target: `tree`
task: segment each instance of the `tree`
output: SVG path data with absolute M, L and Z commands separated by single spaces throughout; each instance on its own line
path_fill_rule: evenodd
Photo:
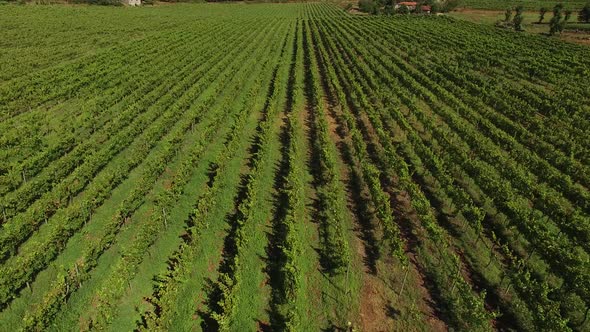
M 422 13 L 422 4 L 419 2 L 418 2 L 415 8 L 414 13 L 418 14 Z
M 570 19 L 573 12 L 572 11 L 568 9 L 569 10 L 565 10 L 565 14 L 564 19 L 560 22 L 559 26 L 559 30 L 560 34 L 564 30 L 567 23 Z
M 563 30 L 563 23 L 562 25 L 563 17 L 562 12 L 563 8 L 563 4 L 556 4 L 553 10 L 553 16 L 550 22 L 550 35 L 554 35 L 557 32 L 561 33 Z
M 433 2 L 431 6 L 431 13 L 433 14 L 440 13 L 444 12 L 444 5 L 439 2 Z
M 518 6 L 516 9 L 516 15 L 515 15 L 513 20 L 514 28 L 517 31 L 523 31 L 522 24 L 524 20 L 523 13 L 523 8 L 522 6 Z
M 358 4 L 359 6 L 360 11 L 368 13 L 374 13 L 374 12 L 377 7 L 377 6 L 373 0 L 360 0 Z
M 578 14 L 578 21 L 588 23 L 590 23 L 590 2 L 589 2 L 582 8 Z
M 402 5 L 398 8 L 397 12 L 400 14 L 409 14 L 410 12 L 409 8 L 407 6 L 403 5 Z
M 380 2 L 384 5 L 383 14 L 388 15 L 393 15 L 395 11 L 394 9 L 395 4 L 394 0 L 386 0 Z
M 386 5 L 383 10 L 383 14 L 386 15 L 392 15 L 396 12 L 395 11 L 393 6 Z
M 565 11 L 565 15 L 564 17 L 559 23 L 559 33 L 562 33 L 564 29 L 565 31 L 565 26 L 572 16 L 572 11 L 568 9 Z
M 548 11 L 547 8 L 543 7 L 542 7 L 539 12 L 539 19 L 538 23 L 542 23 L 543 19 L 544 20 L 546 12 Z
M 508 8 L 505 13 L 505 20 L 503 21 L 507 22 L 511 21 L 512 17 L 512 9 L 510 8 Z

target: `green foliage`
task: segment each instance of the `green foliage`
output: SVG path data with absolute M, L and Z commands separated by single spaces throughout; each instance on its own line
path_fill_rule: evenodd
M 550 29 L 549 33 L 550 35 L 554 35 L 556 33 L 561 33 L 564 29 L 566 21 L 563 16 L 563 4 L 556 4 L 553 10 L 553 16 L 550 22 Z
M 542 23 L 545 17 L 546 12 L 548 11 L 546 7 L 541 7 L 539 11 L 539 18 L 538 23 Z
M 509 9 L 506 9 L 504 16 L 505 16 L 504 19 L 505 22 L 508 22 L 512 20 L 512 14 L 513 16 L 512 8 L 507 8 Z
M 513 17 L 513 12 L 511 8 L 507 9 L 505 13 L 505 17 L 504 20 L 498 21 L 495 24 L 495 26 L 500 28 L 507 29 L 513 29 L 516 31 L 524 31 L 523 27 L 523 23 L 524 19 L 523 12 L 524 10 L 522 6 L 518 6 L 515 10 L 516 12 Z
M 451 0 L 431 1 L 419 2 L 415 9 L 410 10 L 407 6 L 403 5 L 397 7 L 395 0 L 359 0 L 358 4 L 361 11 L 375 15 L 383 14 L 389 16 L 395 14 L 408 14 L 412 13 L 421 14 L 423 5 L 427 5 L 431 6 L 431 13 L 448 12 L 452 11 L 460 5 L 462 0 Z
M 378 13 L 378 7 L 377 3 L 373 0 L 359 0 L 358 4 L 361 11 L 367 13 L 374 14 Z
M 397 13 L 400 14 L 409 14 L 410 12 L 409 8 L 407 6 L 403 5 L 402 5 L 397 9 Z
M 588 23 L 590 23 L 590 3 L 588 3 L 579 11 L 578 16 L 578 21 Z
M 423 13 L 422 12 L 422 4 L 420 3 L 418 3 L 414 11 L 414 13 L 419 14 Z
M 505 11 L 507 3 L 514 6 L 518 5 L 522 5 L 526 11 L 537 11 L 541 8 L 550 8 L 563 1 L 557 0 L 535 0 L 523 1 L 509 2 L 502 0 L 462 0 L 462 7 L 477 9 L 492 10 Z M 578 10 L 582 8 L 587 2 L 587 0 L 568 0 L 566 3 L 568 7 Z
M 438 2 L 433 2 L 431 6 L 431 12 L 434 14 L 443 12 L 444 8 L 444 5 L 442 3 Z
M 524 30 L 522 24 L 524 20 L 523 12 L 524 10 L 522 6 L 518 6 L 516 9 L 516 13 L 513 19 L 513 21 L 514 29 L 517 31 L 522 31 Z
M 123 5 L 121 1 L 119 0 L 71 0 L 74 2 L 72 3 L 83 4 L 97 5 L 106 6 L 121 6 Z

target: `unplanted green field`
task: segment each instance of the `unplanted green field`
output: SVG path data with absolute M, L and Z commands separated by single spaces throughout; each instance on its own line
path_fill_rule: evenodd
M 508 8 L 514 8 L 517 6 L 522 6 L 527 10 L 538 10 L 543 7 L 549 9 L 553 8 L 556 4 L 562 3 L 567 9 L 576 10 L 582 8 L 588 2 L 584 0 L 565 0 L 563 1 L 549 0 L 480 0 L 461 0 L 460 7 L 491 10 L 504 10 Z
M 529 11 L 523 13 L 524 20 L 522 24 L 523 31 L 519 33 L 536 34 L 548 38 L 558 39 L 569 42 L 577 43 L 583 45 L 590 45 L 590 24 L 578 22 L 574 19 L 567 23 L 563 32 L 552 36 L 549 35 L 550 27 L 550 22 L 552 15 L 551 11 L 546 13 L 543 20 L 539 22 L 539 11 Z M 448 13 L 448 16 L 472 22 L 486 25 L 490 27 L 494 26 L 498 22 L 505 20 L 505 11 L 491 10 L 460 9 L 456 11 Z

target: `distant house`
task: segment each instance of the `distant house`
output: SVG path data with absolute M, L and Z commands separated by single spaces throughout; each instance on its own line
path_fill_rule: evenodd
M 130 6 L 140 6 L 141 4 L 141 0 L 122 0 L 123 4 Z
M 414 11 L 416 9 L 417 3 L 418 2 L 400 2 L 396 4 L 394 8 L 397 10 L 398 9 L 403 6 L 406 6 L 410 11 Z
M 411 2 L 403 1 L 405 2 L 400 2 L 396 4 L 394 8 L 397 10 L 398 9 L 402 6 L 406 6 L 410 11 L 415 11 L 418 4 L 417 2 Z M 425 5 L 421 5 L 420 8 L 423 13 L 428 13 L 428 15 L 431 11 L 431 6 Z

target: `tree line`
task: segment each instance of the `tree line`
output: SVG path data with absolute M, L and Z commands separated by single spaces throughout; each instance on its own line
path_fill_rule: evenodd
M 459 6 L 461 0 L 445 0 L 441 1 L 435 0 L 427 0 L 415 1 L 417 5 L 410 7 L 404 4 L 398 5 L 399 1 L 393 0 L 359 0 L 358 5 L 361 12 L 369 13 L 375 15 L 382 15 L 405 14 L 414 13 L 419 14 L 423 13 L 422 7 L 427 5 L 430 9 L 430 13 L 435 13 L 450 12 Z M 351 3 L 347 9 L 352 7 Z
M 553 15 L 548 24 L 550 25 L 549 35 L 554 35 L 557 33 L 562 33 L 574 13 L 571 9 L 566 9 L 562 3 L 557 3 L 552 10 Z M 523 23 L 524 21 L 524 15 L 523 17 L 524 10 L 523 6 L 519 6 L 514 9 L 514 16 L 513 13 L 513 8 L 506 8 L 504 20 L 498 21 L 496 24 L 497 27 L 512 29 L 519 31 L 524 31 Z M 577 16 L 578 21 L 582 23 L 590 23 L 590 2 L 580 9 Z M 550 11 L 545 7 L 539 8 L 539 20 L 534 24 L 543 24 L 546 14 Z

